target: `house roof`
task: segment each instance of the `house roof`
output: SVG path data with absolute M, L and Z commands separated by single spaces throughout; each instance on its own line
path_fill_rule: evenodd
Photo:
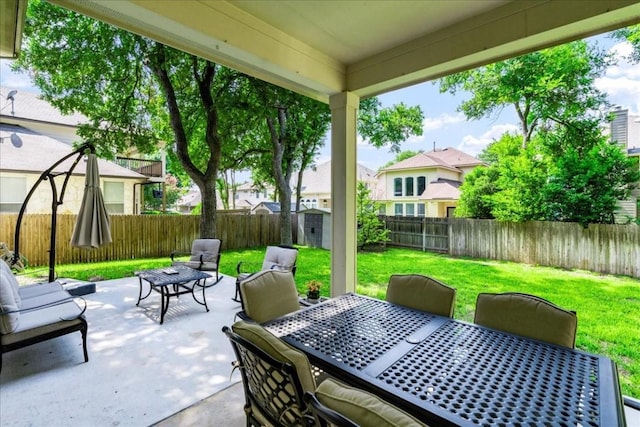
M 460 172 L 460 167 L 482 165 L 483 162 L 470 155 L 451 147 L 443 149 L 419 153 L 414 156 L 389 166 L 380 171 L 383 172 L 397 170 L 415 169 L 436 168 L 442 168 L 454 170 Z
M 73 152 L 73 147 L 57 140 L 20 126 L 5 124 L 0 124 L 0 171 L 40 173 L 51 167 L 56 161 Z M 101 177 L 114 177 L 147 180 L 145 176 L 105 160 L 98 159 L 99 170 Z M 56 167 L 54 171 L 63 172 L 67 171 L 76 157 L 72 157 Z M 73 175 L 84 175 L 86 170 L 86 162 L 80 161 L 74 171 Z
M 429 183 L 424 193 L 420 197 L 420 199 L 427 200 L 458 200 L 460 196 L 460 192 L 459 187 L 462 182 L 440 178 L 437 180 Z
M 280 213 L 280 203 L 278 202 L 261 202 L 255 206 L 255 207 L 251 209 L 254 211 L 261 208 L 265 208 L 269 210 L 273 213 Z M 291 212 L 295 212 L 296 205 L 295 202 L 291 202 Z
M 78 124 L 88 123 L 88 118 L 80 113 L 76 113 L 65 115 L 48 102 L 42 99 L 39 94 L 26 90 L 13 88 L 2 86 L 0 89 L 1 100 L 5 100 L 11 90 L 17 90 L 17 92 L 13 97 L 14 99 L 11 106 L 11 101 L 7 99 L 8 105 L 4 105 L 0 112 L 0 116 L 5 116 L 14 119 L 19 119 L 57 124 L 76 127 Z

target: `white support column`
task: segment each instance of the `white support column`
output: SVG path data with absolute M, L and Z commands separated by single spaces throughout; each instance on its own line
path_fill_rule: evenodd
M 359 96 L 349 92 L 344 92 L 330 97 L 330 105 L 332 117 L 331 136 L 331 158 L 332 222 L 331 283 L 331 296 L 337 296 L 349 292 L 355 292 L 357 279 L 356 203 L 357 155 L 356 146 L 357 142 L 356 119 L 359 102 Z

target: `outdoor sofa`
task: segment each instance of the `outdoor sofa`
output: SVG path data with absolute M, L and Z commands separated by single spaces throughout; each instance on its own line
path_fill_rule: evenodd
M 82 337 L 85 363 L 88 361 L 87 345 L 86 341 L 88 325 L 84 315 L 84 309 L 78 305 L 71 294 L 65 290 L 61 284 L 57 282 L 19 286 L 18 282 L 5 261 L 0 260 L 0 371 L 2 367 L 2 354 L 14 350 L 77 331 L 81 332 Z

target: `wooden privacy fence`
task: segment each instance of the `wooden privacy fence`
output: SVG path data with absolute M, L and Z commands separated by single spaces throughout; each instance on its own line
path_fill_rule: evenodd
M 95 262 L 100 261 L 168 257 L 173 250 L 189 250 L 193 239 L 199 237 L 199 216 L 189 215 L 111 215 L 112 243 L 101 248 L 88 250 L 71 247 L 70 240 L 77 215 L 57 215 L 56 264 Z M 222 249 L 238 249 L 278 244 L 280 240 L 280 230 L 279 215 L 243 215 L 218 213 L 217 218 L 217 231 L 216 236 L 222 240 Z M 49 259 L 51 219 L 50 214 L 28 214 L 23 217 L 20 233 L 20 251 L 28 260 L 30 266 L 48 265 Z M 0 214 L 0 242 L 5 242 L 13 251 L 14 247 L 14 237 L 17 214 Z M 297 216 L 292 215 L 293 238 L 296 242 Z
M 548 222 L 535 221 L 523 223 L 500 222 L 493 220 L 461 219 L 450 219 L 450 254 L 454 256 L 465 256 L 501 260 L 571 269 L 582 269 L 600 273 L 640 277 L 640 227 L 636 225 L 602 224 L 590 224 L 587 229 L 576 223 Z
M 431 251 L 447 253 L 449 248 L 449 240 L 448 223 L 447 218 L 426 218 L 394 216 L 382 216 L 381 218 L 390 232 L 389 236 L 391 240 L 388 245 L 393 246 L 406 247 L 418 249 L 425 251 Z

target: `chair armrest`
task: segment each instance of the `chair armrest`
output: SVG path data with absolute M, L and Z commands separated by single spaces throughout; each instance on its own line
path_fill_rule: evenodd
M 239 275 L 243 273 L 250 273 L 252 274 L 261 270 L 261 265 L 254 264 L 242 261 L 237 264 L 237 274 Z
M 178 256 L 184 256 L 191 255 L 191 252 L 185 251 L 181 251 L 175 250 L 171 252 L 170 257 L 172 262 L 176 260 L 174 258 Z

